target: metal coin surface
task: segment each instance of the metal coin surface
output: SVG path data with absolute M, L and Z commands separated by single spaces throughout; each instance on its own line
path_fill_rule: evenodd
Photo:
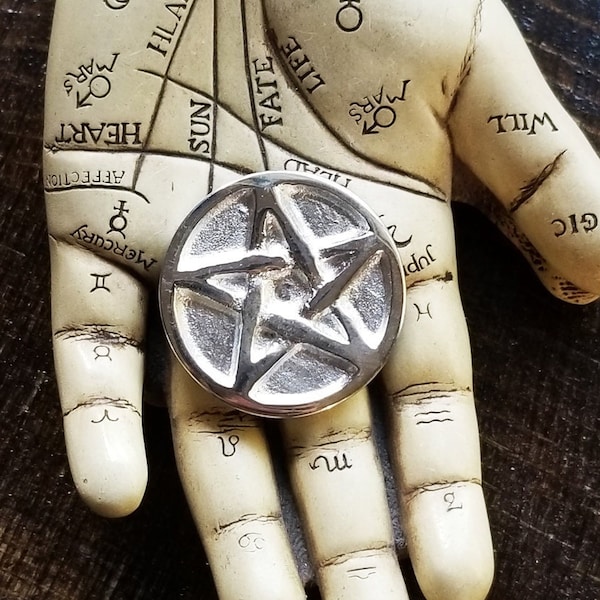
M 171 242 L 162 271 L 159 290 L 162 321 L 172 349 L 191 376 L 230 405 L 253 414 L 274 417 L 300 416 L 319 411 L 339 402 L 369 382 L 382 367 L 396 337 L 403 314 L 405 290 L 403 273 L 395 247 L 385 227 L 362 201 L 342 187 L 316 177 L 282 172 L 265 172 L 243 178 L 209 195 L 188 215 Z

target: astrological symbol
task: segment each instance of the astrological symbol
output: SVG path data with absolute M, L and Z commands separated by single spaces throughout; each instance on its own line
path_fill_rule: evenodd
M 456 496 L 455 492 L 447 492 L 443 498 L 444 502 L 448 505 L 446 511 L 449 512 L 453 510 L 459 510 L 463 509 L 463 503 L 457 503 Z
M 111 353 L 111 347 L 104 345 L 99 345 L 94 348 L 95 360 L 101 359 L 105 358 L 112 362 Z
M 250 532 L 240 537 L 238 541 L 238 545 L 243 549 L 249 552 L 255 552 L 264 549 L 265 545 L 265 539 L 261 535 L 256 533 Z
M 97 424 L 102 422 L 105 420 L 107 420 L 111 422 L 115 422 L 119 420 L 119 418 L 111 418 L 109 414 L 108 409 L 104 409 L 104 414 L 102 418 L 97 420 L 91 420 L 92 423 Z
M 430 303 L 428 303 L 426 309 L 424 310 L 421 309 L 418 304 L 414 303 L 413 302 L 413 306 L 417 309 L 417 322 L 420 321 L 421 316 L 427 315 L 430 319 L 433 319 L 432 315 L 430 311 Z
M 452 414 L 450 410 L 437 410 L 439 411 L 431 410 L 433 411 L 420 412 L 415 414 L 415 418 L 419 419 L 416 424 L 418 425 L 435 423 L 452 422 L 455 420 L 448 415 Z
M 106 286 L 106 278 L 112 274 L 110 273 L 106 274 L 102 274 L 90 273 L 90 276 L 95 278 L 95 282 L 94 286 L 90 291 L 90 293 L 94 292 L 98 290 L 105 290 L 110 293 L 111 289 Z
M 233 456 L 236 452 L 236 447 L 240 440 L 238 435 L 233 434 L 227 437 L 227 442 L 224 437 L 220 436 L 217 438 L 220 440 L 222 448 L 222 453 L 224 457 L 229 457 Z
M 399 101 L 405 101 L 407 88 L 411 80 L 404 80 L 402 83 L 402 90 L 400 94 L 391 96 L 384 92 L 383 85 L 380 89 L 379 92 L 370 96 L 365 96 L 361 102 L 353 102 L 350 104 L 349 115 L 355 120 L 357 124 L 363 123 L 362 131 L 362 135 L 371 135 L 378 134 L 382 129 L 386 129 L 390 127 L 396 122 L 397 114 L 395 109 L 392 105 Z
M 347 571 L 349 578 L 357 578 L 363 580 L 367 579 L 376 573 L 376 567 L 368 566 L 370 567 L 364 567 L 349 569 Z
M 369 129 L 369 133 L 378 127 L 381 128 L 386 128 L 390 127 L 395 123 L 397 115 L 395 111 L 392 107 L 388 106 L 378 106 L 373 115 L 373 125 Z
M 107 96 L 111 90 L 111 82 L 106 76 L 100 75 L 95 75 L 89 82 L 87 93 L 82 94 L 78 89 L 77 94 L 77 100 L 76 105 L 78 109 L 86 106 L 92 106 L 92 102 L 87 101 L 91 98 L 101 99 Z
M 352 464 L 349 460 L 345 452 L 341 454 L 341 462 L 339 453 L 333 457 L 322 455 L 317 456 L 312 463 L 309 463 L 311 470 L 315 470 L 322 466 L 318 463 L 321 459 L 330 473 L 337 470 L 341 471 L 352 468 Z
M 100 99 L 105 97 L 111 92 L 111 82 L 110 78 L 118 61 L 119 53 L 113 53 L 110 60 L 104 60 L 93 57 L 80 64 L 78 68 L 66 73 L 63 86 L 67 95 L 70 96 L 74 89 L 77 88 L 76 97 L 76 109 L 92 106 L 91 98 Z
M 109 8 L 113 10 L 120 10 L 124 8 L 128 5 L 130 0 L 104 0 L 104 4 Z
M 360 0 L 339 0 L 339 3 L 343 5 L 337 10 L 335 22 L 341 31 L 348 32 L 355 32 L 360 28 L 363 22 L 363 15 L 360 6 Z
M 126 237 L 124 231 L 128 224 L 127 218 L 126 218 L 124 213 L 128 213 L 129 209 L 124 208 L 127 202 L 128 201 L 120 200 L 118 205 L 112 208 L 117 211 L 117 214 L 113 215 L 109 221 L 109 229 L 106 234 L 115 233 L 119 233 L 125 239 Z
M 405 240 L 396 240 L 397 224 L 387 225 L 386 227 L 397 247 L 402 248 L 407 247 L 412 241 L 412 234 Z M 379 215 L 380 219 L 384 217 L 383 213 L 382 215 Z

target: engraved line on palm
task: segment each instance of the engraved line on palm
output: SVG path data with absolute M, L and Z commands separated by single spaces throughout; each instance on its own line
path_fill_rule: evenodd
M 360 327 L 336 302 L 342 293 L 371 261 L 379 262 L 383 251 L 372 231 L 363 231 L 351 238 L 337 241 L 322 249 L 317 248 L 307 242 L 305 232 L 300 231 L 286 207 L 271 190 L 263 188 L 248 188 L 252 193 L 249 220 L 251 224 L 244 255 L 227 262 L 221 261 L 190 271 L 176 271 L 172 284 L 190 289 L 220 305 L 234 308 L 243 314 L 238 356 L 235 388 L 247 394 L 262 377 L 297 344 L 306 344 L 325 351 L 347 368 L 349 362 L 357 373 L 369 370 L 371 365 L 368 357 L 374 350 L 366 341 Z M 265 312 L 265 278 L 271 276 L 285 285 L 292 271 L 306 280 L 310 293 L 300 308 L 293 311 L 279 310 L 271 304 Z M 215 276 L 239 275 L 246 274 L 247 288 L 243 301 L 225 290 L 215 286 L 208 280 Z M 256 361 L 251 360 L 252 346 L 259 331 L 287 341 Z M 289 249 L 289 256 L 278 255 L 264 248 L 269 239 L 268 223 L 278 226 Z M 344 330 L 344 339 L 331 335 L 319 328 L 315 320 L 328 309 Z M 343 268 L 334 278 L 328 278 L 321 273 L 323 261 L 337 257 L 346 257 Z M 285 307 L 290 308 L 284 298 Z

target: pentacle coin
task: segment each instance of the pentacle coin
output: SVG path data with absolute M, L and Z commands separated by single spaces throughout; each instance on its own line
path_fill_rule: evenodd
M 319 411 L 339 402 L 369 382 L 381 369 L 397 335 L 403 315 L 405 291 L 403 273 L 394 243 L 384 226 L 366 204 L 344 188 L 320 178 L 284 172 L 264 172 L 245 177 L 208 195 L 186 218 L 173 238 L 167 253 L 159 285 L 161 315 L 169 343 L 179 360 L 194 379 L 233 407 L 258 415 L 274 417 L 300 416 Z

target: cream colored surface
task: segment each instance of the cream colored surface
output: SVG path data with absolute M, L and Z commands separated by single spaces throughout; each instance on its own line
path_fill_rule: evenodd
M 289 420 L 283 425 L 292 482 L 302 516 L 308 525 L 306 534 L 324 598 L 350 598 L 358 600 L 376 597 L 385 600 L 408 598 L 395 555 L 393 532 L 386 499 L 382 491 L 384 487 L 383 477 L 374 445 L 367 391 L 363 390 L 336 407 L 317 415 Z M 369 508 L 357 513 L 359 507 Z
M 70 464 L 77 489 L 93 510 L 110 517 L 128 514 L 140 503 L 147 476 L 141 427 L 142 372 L 146 289 L 156 282 L 167 245 L 185 214 L 210 191 L 245 173 L 267 169 L 309 172 L 348 187 L 369 203 L 391 231 L 404 262 L 408 287 L 405 326 L 384 373 L 388 411 L 390 443 L 411 559 L 427 600 L 483 600 L 493 577 L 493 555 L 482 490 L 468 335 L 459 296 L 450 201 L 453 151 L 494 191 L 500 202 L 488 211 L 528 258 L 552 293 L 574 302 L 587 302 L 600 293 L 600 232 L 591 226 L 600 211 L 599 159 L 548 89 L 504 7 L 496 0 L 422 1 L 197 0 L 108 3 L 101 0 L 57 0 L 47 77 L 44 181 L 52 257 L 53 328 L 57 374 Z M 172 367 L 169 402 L 180 475 L 223 600 L 304 597 L 283 527 L 269 453 L 259 421 L 232 412 L 197 388 L 177 364 Z M 326 413 L 282 424 L 292 479 L 324 600 L 401 599 L 407 596 L 397 563 L 366 392 Z
M 173 360 L 170 387 L 171 403 L 170 407 L 176 455 L 184 489 L 210 561 L 217 588 L 221 597 L 244 600 L 288 598 L 294 600 L 305 597 L 292 554 L 288 546 L 267 443 L 258 419 L 234 410 L 202 391 L 177 362 Z

